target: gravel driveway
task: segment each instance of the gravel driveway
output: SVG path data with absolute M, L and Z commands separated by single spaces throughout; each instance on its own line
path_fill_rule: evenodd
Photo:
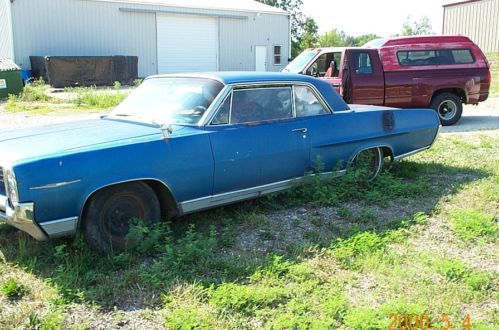
M 445 133 L 485 130 L 499 129 L 499 97 L 494 97 L 476 106 L 466 105 L 463 112 L 463 117 L 456 125 L 445 127 L 441 131 Z M 31 115 L 23 113 L 11 113 L 4 111 L 5 102 L 0 100 L 0 130 L 8 129 L 12 129 L 72 121 L 99 118 L 99 113 L 79 113 L 68 115 Z
M 99 117 L 99 113 L 79 113 L 67 115 L 31 115 L 24 113 L 11 113 L 4 110 L 5 101 L 0 101 L 0 130 L 11 129 L 23 128 L 44 125 L 67 122 L 71 121 L 91 119 Z

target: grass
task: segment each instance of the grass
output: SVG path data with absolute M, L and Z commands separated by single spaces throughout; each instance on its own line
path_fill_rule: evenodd
M 464 240 L 473 241 L 479 239 L 496 239 L 499 232 L 497 221 L 494 216 L 471 210 L 463 209 L 465 210 L 457 210 L 451 213 L 451 224 L 457 236 Z
M 54 113 L 58 114 L 69 113 L 77 111 L 81 112 L 94 111 L 108 111 L 120 103 L 129 93 L 120 91 L 121 85 L 119 82 L 115 82 L 113 88 L 102 89 L 98 89 L 94 87 L 75 87 L 67 88 L 63 91 L 68 94 L 69 98 L 65 99 L 49 96 L 49 88 L 43 80 L 38 80 L 30 84 L 25 86 L 20 96 L 10 95 L 5 106 L 6 110 L 13 113 L 22 112 L 28 112 L 35 115 L 45 115 Z
M 148 227 L 136 220 L 129 236 L 131 243 L 127 250 L 118 254 L 100 255 L 89 249 L 82 239 L 36 242 L 11 227 L 0 224 L 0 328 L 86 329 L 100 326 L 181 329 L 383 329 L 429 323 L 432 328 L 443 328 L 449 321 L 456 330 L 469 319 L 473 329 L 493 329 L 499 322 L 497 307 L 499 276 L 497 268 L 499 196 L 499 131 L 450 134 L 441 137 L 432 149 L 395 165 L 371 185 L 359 183 L 350 175 L 340 179 L 309 177 L 307 183 L 289 192 L 189 216 L 179 220 Z
M 10 299 L 17 299 L 21 298 L 26 294 L 27 290 L 25 286 L 20 283 L 15 278 L 11 278 L 6 281 L 0 286 L 0 290 L 4 295 Z

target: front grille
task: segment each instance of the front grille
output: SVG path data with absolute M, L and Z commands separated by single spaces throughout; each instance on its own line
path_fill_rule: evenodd
M 3 169 L 4 168 L 0 167 L 0 195 L 6 196 L 5 187 L 4 178 Z

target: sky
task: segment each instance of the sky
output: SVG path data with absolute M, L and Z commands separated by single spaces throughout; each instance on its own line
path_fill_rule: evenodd
M 400 33 L 403 25 L 408 15 L 411 15 L 413 20 L 418 20 L 423 16 L 428 16 L 432 24 L 433 31 L 437 34 L 442 33 L 443 4 L 458 2 L 458 0 L 348 0 L 303 0 L 302 13 L 313 18 L 318 23 L 319 29 L 319 33 L 324 33 L 333 29 L 343 30 L 347 35 L 358 36 L 363 34 L 374 33 L 382 37 L 390 36 Z

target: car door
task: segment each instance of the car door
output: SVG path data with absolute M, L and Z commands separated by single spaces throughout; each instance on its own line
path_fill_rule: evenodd
M 292 102 L 292 86 L 278 85 L 274 86 L 235 88 L 228 96 L 206 129 L 210 131 L 210 137 L 215 165 L 214 174 L 214 195 L 263 185 L 301 176 L 310 169 L 310 145 L 308 137 L 308 128 L 304 122 L 295 119 Z
M 350 126 L 336 120 L 328 104 L 322 100 L 317 91 L 306 85 L 296 85 L 294 89 L 296 119 L 309 129 L 307 136 L 310 146 L 310 166 L 312 170 L 319 170 L 327 172 L 332 172 L 343 169 L 341 161 L 344 157 L 343 150 L 346 141 L 342 141 L 339 135 L 335 133 L 338 131 L 351 130 Z

